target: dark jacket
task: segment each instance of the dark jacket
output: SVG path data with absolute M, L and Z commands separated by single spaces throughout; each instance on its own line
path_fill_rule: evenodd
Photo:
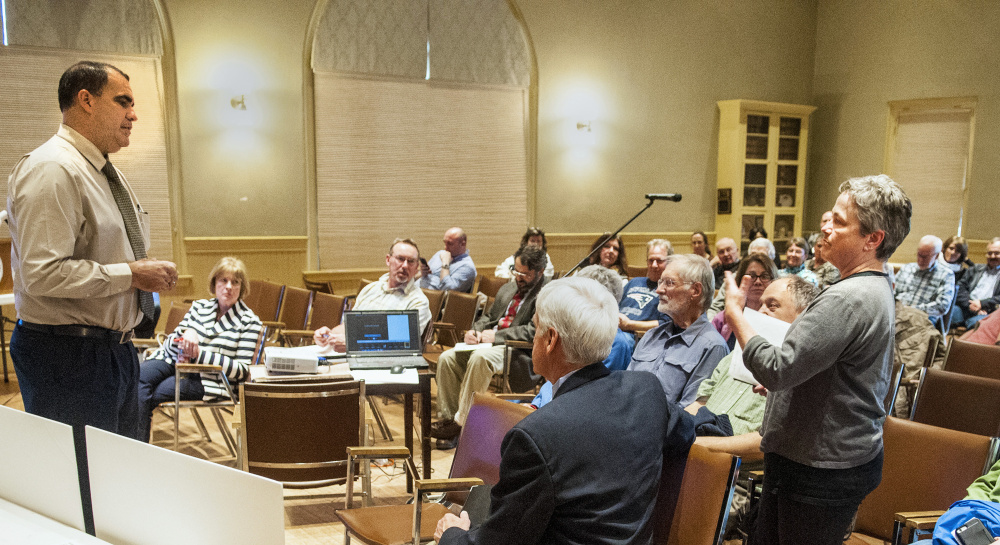
M 966 270 L 961 280 L 958 284 L 956 303 L 960 308 L 967 312 L 969 311 L 970 295 L 987 269 L 987 265 L 983 264 L 979 264 L 970 269 Z M 997 282 L 991 297 L 981 300 L 982 307 L 988 313 L 994 312 L 1000 303 L 1000 282 Z
M 544 277 L 527 293 L 521 303 L 510 327 L 496 331 L 494 345 L 502 345 L 507 340 L 532 342 L 535 331 L 533 317 L 535 313 L 535 301 L 541 288 L 548 280 Z M 509 381 L 512 391 L 521 392 L 531 389 L 541 378 L 533 372 L 530 350 L 515 350 L 512 357 Z M 493 304 L 489 311 L 477 320 L 472 327 L 477 331 L 481 331 L 495 327 L 504 315 L 517 290 L 517 282 L 509 282 L 500 288 Z
M 643 544 L 651 542 L 653 529 L 652 518 L 664 459 L 683 461 L 694 439 L 693 419 L 678 406 L 667 402 L 657 379 L 647 372 L 609 372 L 600 362 L 577 371 L 558 389 L 552 402 L 529 415 L 508 432 L 503 440 L 499 482 L 493 487 L 490 515 L 481 527 L 468 532 L 453 527 L 442 534 L 441 545 L 464 544 Z

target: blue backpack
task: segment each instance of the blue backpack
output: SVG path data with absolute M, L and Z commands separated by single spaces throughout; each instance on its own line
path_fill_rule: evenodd
M 953 536 L 952 532 L 966 523 L 970 518 L 978 518 L 994 538 L 1000 536 L 1000 503 L 980 500 L 971 500 L 967 499 L 955 502 L 937 521 L 933 534 L 933 545 L 961 545 Z

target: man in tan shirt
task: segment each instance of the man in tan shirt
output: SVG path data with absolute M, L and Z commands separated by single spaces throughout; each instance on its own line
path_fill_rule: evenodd
M 64 121 L 55 136 L 20 160 L 9 177 L 7 206 L 12 242 L 11 262 L 18 322 L 11 339 L 11 353 L 26 411 L 72 425 L 90 425 L 135 438 L 138 421 L 137 383 L 139 364 L 130 336 L 145 314 L 152 317 L 151 293 L 173 288 L 178 276 L 173 262 L 145 259 L 149 243 L 149 221 L 123 176 L 109 162 L 108 155 L 128 145 L 133 123 L 137 120 L 128 76 L 109 64 L 83 61 L 67 69 L 60 79 L 58 97 Z

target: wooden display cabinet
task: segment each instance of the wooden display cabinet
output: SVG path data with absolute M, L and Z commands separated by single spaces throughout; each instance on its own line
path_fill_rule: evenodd
M 716 216 L 716 238 L 729 237 L 740 242 L 741 252 L 745 254 L 749 242 L 748 233 L 754 227 L 764 227 L 776 248 L 777 255 L 783 255 L 791 237 L 801 236 L 809 116 L 816 108 L 811 106 L 738 99 L 718 102 L 720 118 L 717 185 L 720 201 Z

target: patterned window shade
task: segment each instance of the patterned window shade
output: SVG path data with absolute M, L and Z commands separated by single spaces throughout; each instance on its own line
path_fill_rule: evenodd
M 530 78 L 530 54 L 520 25 L 513 16 L 505 0 L 430 0 L 430 80 L 509 85 L 528 87 Z
M 321 268 L 385 267 L 384 255 L 391 241 L 398 236 L 415 238 L 426 258 L 441 248 L 442 233 L 451 226 L 462 226 L 469 235 L 470 254 L 481 263 L 496 263 L 513 253 L 527 223 L 526 153 L 524 131 L 527 108 L 526 90 L 503 88 L 489 89 L 433 86 L 420 82 L 404 82 L 317 75 L 315 83 L 319 254 Z
M 423 79 L 426 72 L 427 0 L 331 0 L 316 29 L 313 47 L 312 66 L 315 72 L 334 72 Z
M 122 171 L 150 216 L 152 244 L 149 255 L 164 259 L 173 259 L 162 90 L 159 76 L 161 72 L 159 61 L 151 58 L 115 56 L 67 51 L 22 50 L 16 47 L 0 48 L 0 74 L 14 76 L 0 78 L 0 132 L 3 136 L 3 144 L 0 148 L 0 169 L 4 181 L 22 156 L 39 146 L 57 132 L 61 118 L 57 98 L 57 83 L 64 70 L 82 58 L 111 63 L 130 76 L 130 85 L 136 98 L 137 122 L 130 138 L 130 145 L 112 156 L 113 163 Z M 1 183 L 0 198 L 6 207 L 7 183 Z M 0 236 L 10 237 L 5 224 L 0 229 Z
M 319 267 L 324 268 L 384 267 L 384 256 L 390 242 L 398 236 L 415 238 L 427 258 L 440 248 L 443 231 L 457 225 L 467 230 L 472 258 L 480 263 L 497 263 L 513 253 L 527 223 L 527 138 L 530 53 L 522 31 L 505 0 L 330 0 L 314 39 L 312 64 L 315 74 L 315 112 Z M 428 39 L 430 43 L 430 82 L 426 81 Z
M 57 48 L 65 50 L 98 51 L 136 55 L 148 55 L 161 56 L 163 47 L 158 15 L 152 1 L 126 0 L 89 0 L 85 1 L 47 0 L 5 0 L 10 45 Z

